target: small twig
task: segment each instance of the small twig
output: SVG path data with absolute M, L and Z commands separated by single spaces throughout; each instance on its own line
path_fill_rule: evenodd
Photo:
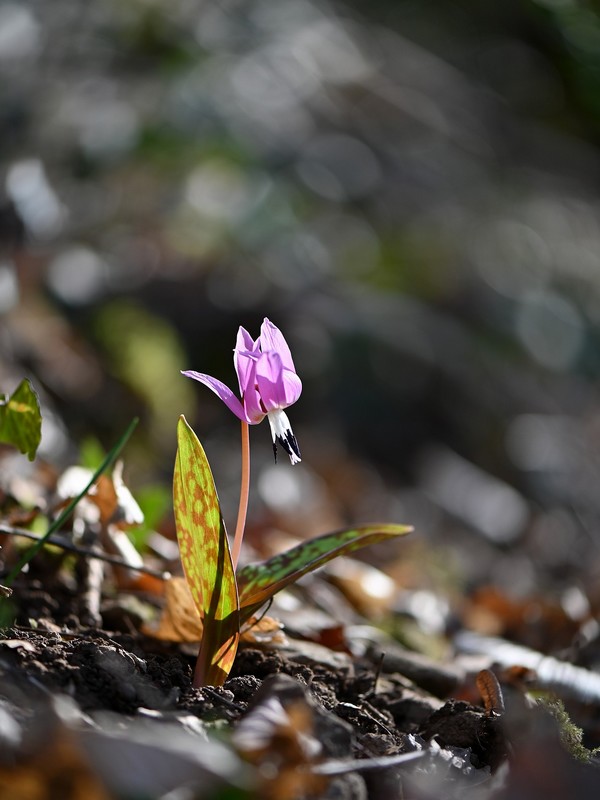
M 130 564 L 116 556 L 100 553 L 92 549 L 79 546 L 61 537 L 56 535 L 44 538 L 39 534 L 29 531 L 25 529 L 17 528 L 0 523 L 0 534 L 5 534 L 24 537 L 35 541 L 39 541 L 43 538 L 45 544 L 53 545 L 65 550 L 75 553 L 82 556 L 92 557 L 112 564 L 148 574 L 163 580 L 168 580 L 172 575 L 167 571 L 156 570 L 146 566 L 135 566 Z
M 426 755 L 426 750 L 362 759 L 346 759 L 340 758 L 331 760 L 310 766 L 309 770 L 314 774 L 332 777 L 349 773 L 354 772 L 382 769 L 387 769 L 392 766 L 399 766 L 421 758 Z
M 382 721 L 382 716 L 385 720 L 385 718 L 378 709 L 371 707 L 371 710 L 366 709 L 364 706 L 364 700 L 359 707 L 362 712 L 387 734 L 392 737 L 395 735 L 392 732 Z
M 100 627 L 102 619 L 100 612 L 101 594 L 104 572 L 104 566 L 101 560 L 93 557 L 81 562 L 82 572 L 83 593 L 81 599 L 82 610 L 79 616 L 83 623 L 92 627 Z

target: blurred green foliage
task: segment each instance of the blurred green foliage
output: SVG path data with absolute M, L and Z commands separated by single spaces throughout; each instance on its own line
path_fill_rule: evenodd
M 158 529 L 163 521 L 172 514 L 172 490 L 168 484 L 147 484 L 136 491 L 135 498 L 144 516 L 143 524 L 128 531 L 128 535 L 132 540 L 138 551 L 143 552 L 146 546 L 150 534 Z
M 208 441 L 228 499 L 238 472 L 236 433 L 218 403 L 181 379 L 179 369 L 194 368 L 232 382 L 231 354 L 223 347 L 241 323 L 252 330 L 266 314 L 286 333 L 305 389 L 292 421 L 301 432 L 304 465 L 336 486 L 338 510 L 353 519 L 388 517 L 390 507 L 444 542 L 449 517 L 484 536 L 501 529 L 543 569 L 558 574 L 564 562 L 585 570 L 600 508 L 596 489 L 600 467 L 596 452 L 600 265 L 598 5 L 571 0 L 339 2 L 237 0 L 230 4 L 137 1 L 104 4 L 83 15 L 70 0 L 29 1 L 2 5 L 0 48 L 0 140 L 2 159 L 0 217 L 0 318 L 3 336 L 2 368 L 34 374 L 49 412 L 46 457 L 67 459 L 72 442 L 93 433 L 105 446 L 135 413 L 143 416 L 140 432 L 127 454 L 140 483 L 161 484 L 172 470 L 175 418 L 185 412 Z M 347 492 L 331 477 L 351 468 L 372 470 L 395 489 L 365 498 Z M 484 569 L 485 553 L 470 560 L 456 543 L 466 571 Z M 255 469 L 264 469 L 272 455 L 256 438 Z M 486 561 L 512 581 L 515 564 Z M 472 491 L 465 475 L 482 477 L 485 491 Z M 499 516 L 496 504 L 513 499 Z
M 95 328 L 98 339 L 107 352 L 117 376 L 139 394 L 140 399 L 150 414 L 149 424 L 152 435 L 160 442 L 172 435 L 173 421 L 176 410 L 191 408 L 193 401 L 190 387 L 178 374 L 179 368 L 185 361 L 183 350 L 174 329 L 159 318 L 144 309 L 124 300 L 117 300 L 100 308 L 95 320 Z
M 96 437 L 91 435 L 84 438 L 79 447 L 79 465 L 94 472 L 100 465 L 106 456 L 106 452 Z

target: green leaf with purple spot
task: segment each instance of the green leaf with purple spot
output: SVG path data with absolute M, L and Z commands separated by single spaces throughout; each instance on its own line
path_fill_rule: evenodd
M 240 569 L 237 574 L 240 609 L 240 622 L 245 621 L 276 593 L 305 574 L 318 568 L 336 557 L 346 555 L 366 546 L 404 535 L 413 530 L 411 526 L 391 524 L 357 526 L 353 529 L 329 533 L 301 543 L 287 551 L 262 562 L 250 564 Z
M 225 526 L 222 519 L 218 497 L 209 464 L 201 444 L 182 415 L 178 424 L 178 447 L 174 475 L 174 505 L 177 535 L 184 573 L 193 598 L 203 623 L 203 633 L 194 678 L 194 686 L 210 685 L 221 686 L 230 672 L 237 650 L 239 639 L 239 607 L 236 581 Z

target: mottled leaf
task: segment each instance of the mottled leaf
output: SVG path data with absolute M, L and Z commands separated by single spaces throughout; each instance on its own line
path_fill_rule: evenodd
M 0 400 L 0 441 L 16 446 L 22 453 L 27 454 L 30 460 L 34 460 L 41 438 L 41 414 L 38 398 L 29 380 L 24 378 L 11 396 Z
M 184 573 L 197 609 L 203 622 L 203 632 L 193 685 L 222 685 L 229 673 L 236 654 L 239 638 L 239 608 L 235 576 L 225 528 L 221 515 L 219 502 L 212 474 L 204 451 L 194 432 L 181 415 L 178 425 L 178 448 L 174 476 L 174 505 L 177 534 Z
M 346 555 L 368 545 L 409 533 L 413 527 L 401 525 L 382 524 L 362 526 L 353 529 L 329 533 L 302 543 L 265 561 L 248 565 L 240 569 L 237 576 L 240 606 L 241 621 L 244 621 L 276 593 L 305 574 L 318 568 L 337 556 Z

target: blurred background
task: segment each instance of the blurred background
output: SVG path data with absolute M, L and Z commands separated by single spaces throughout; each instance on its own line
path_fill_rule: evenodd
M 286 334 L 305 390 L 289 414 L 304 457 L 301 466 L 273 462 L 268 425 L 252 428 L 253 492 L 250 515 L 255 532 L 271 526 L 298 535 L 314 535 L 349 523 L 378 520 L 413 523 L 417 532 L 399 548 L 408 560 L 401 577 L 408 586 L 439 588 L 445 580 L 461 592 L 492 584 L 513 599 L 543 593 L 570 615 L 586 614 L 600 603 L 600 326 L 600 21 L 596 3 L 573 0 L 308 2 L 304 0 L 123 0 L 81 5 L 70 0 L 17 0 L 0 4 L 0 390 L 8 392 L 27 374 L 41 395 L 45 420 L 41 457 L 61 468 L 114 443 L 135 414 L 142 422 L 125 454 L 128 483 L 156 524 L 169 525 L 169 488 L 178 415 L 185 412 L 207 449 L 230 528 L 236 507 L 239 475 L 239 424 L 209 390 L 180 376 L 181 368 L 207 372 L 236 387 L 231 355 L 239 324 L 256 336 L 266 315 Z M 21 456 L 3 470 L 31 468 Z

